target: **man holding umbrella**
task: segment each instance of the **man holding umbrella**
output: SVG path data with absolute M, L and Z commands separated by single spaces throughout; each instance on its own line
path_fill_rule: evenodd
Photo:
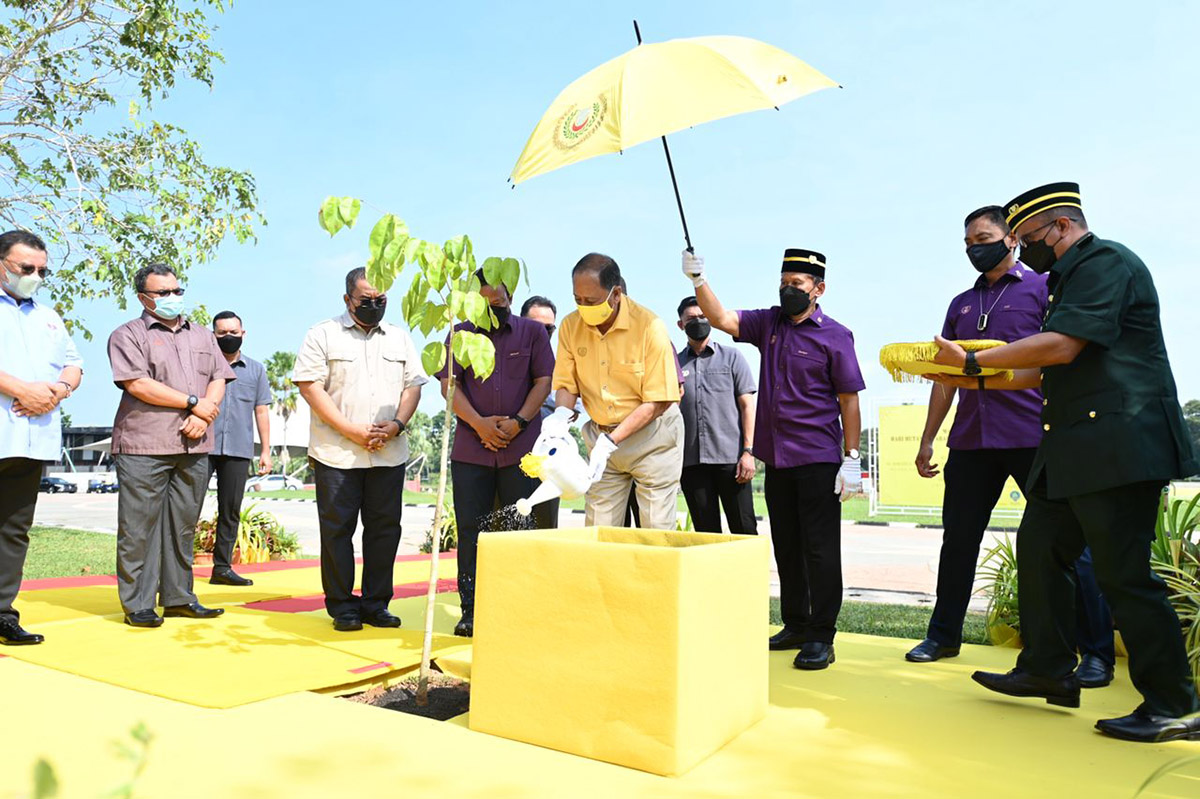
M 781 606 L 784 628 L 769 640 L 771 650 L 800 649 L 793 665 L 801 669 L 822 669 L 834 662 L 833 641 L 842 600 L 840 501 L 861 490 L 861 462 L 857 447 L 861 432 L 858 392 L 865 387 L 855 353 L 852 332 L 828 316 L 815 301 L 825 293 L 826 256 L 810 250 L 789 249 L 784 252 L 779 288 L 780 305 L 763 310 L 727 311 L 705 279 L 703 259 L 686 250 L 683 254 L 683 273 L 694 283 L 698 304 L 710 323 L 739 341 L 754 344 L 762 353 L 753 455 L 766 464 L 765 495 L 781 588 Z

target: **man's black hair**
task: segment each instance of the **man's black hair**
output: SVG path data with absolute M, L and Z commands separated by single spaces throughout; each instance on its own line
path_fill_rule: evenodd
M 243 323 L 240 317 L 234 311 L 226 310 L 215 315 L 212 320 L 212 326 L 214 331 L 216 330 L 218 321 L 229 319 L 237 319 L 239 325 L 240 327 Z
M 677 310 L 677 314 L 681 319 L 685 309 L 695 306 L 699 306 L 696 296 L 690 296 L 683 299 L 680 303 Z
M 134 278 L 134 284 L 136 292 L 141 293 L 145 292 L 148 277 L 152 275 L 165 276 L 169 275 L 177 277 L 176 272 L 168 265 L 161 263 L 152 263 L 143 267 L 136 272 Z
M 19 244 L 42 252 L 46 252 L 46 246 L 42 239 L 29 231 L 21 230 L 11 230 L 0 234 L 0 258 L 6 257 L 12 248 Z
M 366 280 L 366 271 L 365 267 L 359 267 L 349 271 L 346 276 L 345 281 L 345 292 L 347 296 L 352 296 L 357 283 L 361 280 Z
M 1000 206 L 990 205 L 975 210 L 968 214 L 964 221 L 964 228 L 969 227 L 972 222 L 980 218 L 984 218 L 995 225 L 1005 236 L 1011 231 L 1006 220 L 1005 212 Z
M 597 253 L 590 253 L 579 260 L 572 270 L 572 277 L 585 273 L 589 273 L 595 275 L 602 288 L 610 291 L 623 282 L 618 264 L 609 256 Z
M 528 298 L 523 304 L 521 308 L 521 316 L 525 317 L 532 308 L 537 307 L 542 307 L 550 309 L 553 314 L 557 317 L 557 310 L 555 304 L 547 298 L 539 295 L 535 295 Z

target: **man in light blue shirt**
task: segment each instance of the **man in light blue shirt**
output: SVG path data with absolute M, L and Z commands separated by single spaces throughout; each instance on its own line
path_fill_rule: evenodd
M 58 459 L 62 443 L 59 404 L 77 388 L 82 376 L 82 361 L 60 317 L 50 306 L 34 301 L 33 296 L 49 273 L 45 243 L 32 233 L 16 230 L 0 234 L 0 432 L 0 645 L 28 645 L 41 643 L 45 637 L 22 630 L 14 603 L 19 589 L 44 464 Z

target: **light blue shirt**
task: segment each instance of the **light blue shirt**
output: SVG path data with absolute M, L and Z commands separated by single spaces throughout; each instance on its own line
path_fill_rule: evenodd
M 65 366 L 82 367 L 83 362 L 60 317 L 51 307 L 35 301 L 17 301 L 6 292 L 0 290 L 0 371 L 27 382 L 56 382 Z M 52 462 L 58 459 L 62 444 L 60 409 L 38 417 L 18 417 L 12 410 L 14 398 L 0 392 L 0 458 L 20 457 Z

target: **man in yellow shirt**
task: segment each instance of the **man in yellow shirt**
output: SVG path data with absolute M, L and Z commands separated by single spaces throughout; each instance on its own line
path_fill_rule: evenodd
M 619 265 L 607 255 L 591 253 L 576 263 L 572 274 L 576 308 L 561 324 L 554 380 L 556 411 L 545 423 L 566 425 L 580 397 L 590 419 L 583 427 L 584 440 L 591 452 L 592 484 L 586 496 L 586 525 L 622 525 L 632 482 L 635 486 L 642 527 L 673 530 L 676 526 L 676 506 L 683 458 L 683 424 L 678 405 L 681 395 L 673 346 L 664 322 L 628 297 L 622 289 Z

